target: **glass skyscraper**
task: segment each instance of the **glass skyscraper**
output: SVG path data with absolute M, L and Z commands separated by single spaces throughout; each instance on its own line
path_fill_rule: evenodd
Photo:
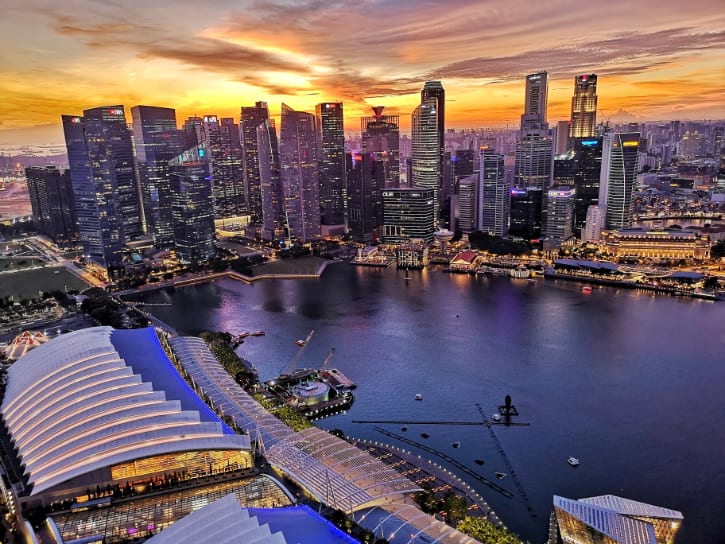
M 589 75 L 581 75 L 575 77 L 575 83 L 574 94 L 572 98 L 571 119 L 569 130 L 570 145 L 576 138 L 590 138 L 596 136 L 597 85 L 597 74 L 591 74 Z
M 497 236 L 505 236 L 508 231 L 508 219 L 510 204 L 510 187 L 506 180 L 504 165 L 504 156 L 491 149 L 483 148 L 480 154 L 480 188 L 479 195 L 477 228 L 482 231 Z
M 412 115 L 412 154 L 411 167 L 412 187 L 431 189 L 434 193 L 433 224 L 437 226 L 439 219 L 439 194 L 441 174 L 441 160 L 439 143 L 438 116 L 437 112 L 438 102 L 437 98 L 427 98 L 414 111 Z
M 385 178 L 386 172 L 385 163 L 373 152 L 352 152 L 346 154 L 346 174 L 348 190 L 348 225 L 353 241 L 368 244 L 379 239 L 379 235 L 383 224 L 383 211 L 382 192 L 385 187 Z
M 316 107 L 316 121 L 320 146 L 319 151 L 319 158 L 320 210 L 322 223 L 326 225 L 338 225 L 344 223 L 345 191 L 345 161 L 343 111 L 343 106 L 342 102 L 319 103 Z
M 606 229 L 629 228 L 632 224 L 632 197 L 636 181 L 640 133 L 609 133 L 604 136 L 603 144 L 599 193 L 599 205 L 606 210 Z
M 548 128 L 547 117 L 548 74 L 546 71 L 538 73 L 532 74 L 526 76 L 525 104 L 524 113 L 521 117 L 521 131 L 534 130 L 543 130 Z
M 400 243 L 415 239 L 432 242 L 434 234 L 433 212 L 435 205 L 435 193 L 433 189 L 414 188 L 388 188 L 383 191 L 383 211 L 384 215 L 383 238 L 384 243 Z
M 244 181 L 247 198 L 247 210 L 251 217 L 252 224 L 263 223 L 262 188 L 260 174 L 260 166 L 259 145 L 257 131 L 269 118 L 268 107 L 266 102 L 257 101 L 254 106 L 245 106 L 241 108 L 240 124 L 239 126 L 242 149 Z
M 277 136 L 273 120 L 267 119 L 256 127 L 257 153 L 259 168 L 260 196 L 262 204 L 262 216 L 263 220 L 262 237 L 266 240 L 281 240 L 285 234 L 286 221 L 284 206 L 284 195 L 280 173 L 280 166 Z
M 33 223 L 38 231 L 48 236 L 60 247 L 69 247 L 75 244 L 78 240 L 76 224 L 76 217 L 72 185 L 69 170 L 61 171 L 54 167 L 29 167 L 25 169 L 28 191 L 31 203 L 33 216 Z

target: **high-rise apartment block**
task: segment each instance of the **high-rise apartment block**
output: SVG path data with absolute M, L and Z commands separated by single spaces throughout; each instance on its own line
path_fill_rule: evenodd
M 629 228 L 632 224 L 632 198 L 637 176 L 637 168 L 640 134 L 636 133 L 607 133 L 604 137 L 603 143 L 599 193 L 599 203 L 606 211 L 606 229 Z
M 316 121 L 320 146 L 319 153 L 320 214 L 322 223 L 326 225 L 338 225 L 344 223 L 345 193 L 345 160 L 344 137 L 343 106 L 342 102 L 329 102 L 316 105 Z
M 177 129 L 175 109 L 169 108 L 138 105 L 131 109 L 135 149 L 139 172 L 143 206 L 147 229 L 147 233 L 152 235 L 156 248 L 173 248 L 173 230 L 171 212 L 171 193 L 169 181 L 169 161 L 176 157 L 183 149 L 183 133 Z
M 529 130 L 544 130 L 548 129 L 547 116 L 548 72 L 541 72 L 526 76 L 525 107 L 524 112 L 521 117 L 521 129 L 523 133 Z
M 78 240 L 77 224 L 72 184 L 69 170 L 61 171 L 54 167 L 29 167 L 25 169 L 29 197 L 31 202 L 34 226 L 41 233 L 49 237 L 60 247 L 67 248 L 76 244 Z
M 290 238 L 298 238 L 304 242 L 318 239 L 321 234 L 320 220 L 319 171 L 318 167 L 319 151 L 315 116 L 309 113 L 296 111 L 282 103 L 281 114 L 280 145 L 280 156 L 281 176 L 285 200 L 285 209 Z
M 580 138 L 590 138 L 596 135 L 597 88 L 597 74 L 591 74 L 589 75 L 581 75 L 575 77 L 575 83 L 574 94 L 572 99 L 571 116 L 569 131 L 569 135 L 570 141 Z

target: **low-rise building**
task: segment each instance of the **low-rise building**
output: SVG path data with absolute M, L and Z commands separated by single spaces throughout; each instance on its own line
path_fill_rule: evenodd
M 615 258 L 620 259 L 632 259 L 677 260 L 685 259 L 702 260 L 708 259 L 710 254 L 710 238 L 694 231 L 674 229 L 650 230 L 642 228 L 630 228 L 605 231 L 601 232 L 600 249 Z

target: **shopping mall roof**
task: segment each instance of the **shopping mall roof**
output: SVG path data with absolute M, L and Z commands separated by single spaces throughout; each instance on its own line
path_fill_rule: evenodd
M 248 436 L 237 435 L 212 412 L 184 381 L 167 357 L 153 329 L 116 330 L 109 327 L 95 327 L 62 335 L 24 355 L 8 370 L 6 391 L 0 410 L 25 472 L 28 486 L 32 486 L 31 495 L 35 495 L 78 476 L 116 464 L 157 455 L 187 451 L 250 449 Z

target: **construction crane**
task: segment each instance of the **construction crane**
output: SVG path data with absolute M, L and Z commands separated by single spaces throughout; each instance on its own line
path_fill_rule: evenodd
M 296 366 L 299 360 L 302 356 L 314 333 L 314 330 L 311 330 L 304 342 L 297 344 L 300 346 L 296 354 L 291 361 L 285 370 L 282 374 L 288 376 L 292 373 Z
M 331 348 L 330 352 L 328 354 L 323 362 L 322 366 L 320 368 L 320 372 L 323 372 L 327 370 L 327 368 L 335 353 L 335 348 Z

